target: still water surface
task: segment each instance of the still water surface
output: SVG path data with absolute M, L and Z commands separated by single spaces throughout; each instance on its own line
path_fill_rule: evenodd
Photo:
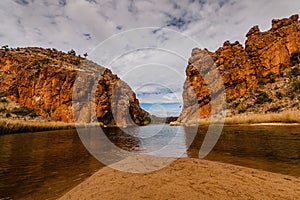
M 67 131 L 57 131 L 8 135 L 4 135 L 0 136 L 0 199 L 56 199 L 67 191 L 81 182 L 95 172 L 104 166 L 87 152 L 75 130 L 69 130 Z M 217 161 L 249 167 L 260 169 L 268 171 L 300 177 L 300 126 L 225 126 L 218 142 L 210 154 L 205 159 Z M 188 157 L 197 158 L 207 127 L 200 127 L 197 134 L 193 134 L 193 128 L 175 127 L 171 127 L 163 125 L 151 125 L 144 127 L 139 127 L 133 130 L 128 130 L 131 134 L 125 134 L 120 129 L 112 128 L 105 129 L 106 136 L 117 146 L 128 151 L 136 151 L 146 153 L 150 153 L 160 149 L 170 143 L 171 140 L 175 141 L 172 145 L 173 152 L 169 150 L 163 156 L 174 155 L 175 151 L 183 152 L 182 157 Z M 87 129 L 87 134 L 91 131 Z M 151 138 L 146 136 L 151 134 Z

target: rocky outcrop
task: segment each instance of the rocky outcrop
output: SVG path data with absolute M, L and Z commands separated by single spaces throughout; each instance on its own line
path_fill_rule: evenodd
M 35 109 L 36 113 L 56 121 L 71 122 L 93 122 L 98 121 L 105 125 L 120 125 L 125 126 L 134 124 L 143 125 L 148 124 L 150 118 L 148 113 L 139 107 L 139 102 L 130 87 L 109 70 L 78 56 L 72 51 L 67 54 L 53 49 L 31 48 L 24 48 L 10 49 L 4 46 L 0 51 L 0 90 L 6 93 L 8 98 L 22 105 Z M 94 87 L 94 94 L 90 95 L 90 89 Z
M 273 20 L 271 29 L 265 32 L 261 32 L 257 25 L 250 29 L 246 36 L 247 40 L 244 48 L 239 42 L 231 43 L 227 40 L 223 46 L 215 52 L 209 52 L 207 49 L 201 50 L 197 48 L 193 49 L 186 71 L 186 80 L 184 86 L 183 96 L 184 104 L 180 117 L 178 118 L 178 122 L 185 122 L 189 120 L 193 120 L 199 117 L 206 117 L 211 115 L 211 99 L 218 95 L 219 89 L 209 88 L 209 86 L 213 87 L 219 85 L 218 73 L 220 73 L 225 88 L 227 100 L 244 96 L 249 91 L 257 88 L 259 80 L 272 74 L 279 76 L 281 72 L 289 66 L 291 54 L 300 48 L 300 24 L 298 15 L 294 15 L 289 18 L 278 20 Z

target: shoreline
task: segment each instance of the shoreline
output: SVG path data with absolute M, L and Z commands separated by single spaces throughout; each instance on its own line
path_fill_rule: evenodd
M 217 119 L 210 122 L 210 118 L 205 118 L 198 120 L 193 120 L 183 123 L 177 122 L 177 121 L 169 123 L 170 126 L 191 126 L 200 125 L 219 124 L 223 124 L 226 126 L 236 125 L 237 126 L 245 125 L 256 126 L 300 126 L 300 115 L 298 114 L 300 111 L 295 110 L 278 113 L 256 114 L 241 114 L 230 117 L 226 117 L 224 123 L 222 123 Z M 86 127 L 98 126 L 96 123 L 86 124 L 80 124 L 76 125 L 73 123 L 68 123 L 52 121 L 40 120 L 8 119 L 10 118 L 0 118 L 0 135 L 31 132 L 38 132 L 56 130 L 64 130 L 75 129 L 79 126 Z M 115 126 L 101 126 L 107 128 L 117 127 Z
M 0 118 L 0 135 L 11 134 L 23 133 L 32 132 L 40 132 L 44 131 L 61 130 L 67 130 L 76 128 L 74 123 L 68 123 L 51 121 L 37 120 L 32 120 L 16 119 L 12 119 Z
M 300 196 L 300 177 L 296 177 L 268 172 L 260 170 L 212 161 L 189 158 L 180 158 L 168 166 L 160 170 L 149 173 L 136 174 L 123 172 L 106 167 L 101 169 L 86 180 L 58 199 L 63 200 L 89 199 L 93 200 L 100 199 L 142 199 L 146 198 L 153 199 L 230 199 L 234 198 L 243 199 L 295 199 Z M 145 164 L 152 165 L 151 161 Z M 130 164 L 130 159 L 127 160 L 126 162 Z
M 225 119 L 217 118 L 211 120 L 211 122 L 209 117 L 193 120 L 182 122 L 175 121 L 170 123 L 171 126 L 185 126 L 206 125 L 213 124 L 236 125 L 300 125 L 300 110 L 288 110 L 278 113 L 266 113 L 262 114 L 256 113 L 246 113 L 230 116 L 226 116 Z

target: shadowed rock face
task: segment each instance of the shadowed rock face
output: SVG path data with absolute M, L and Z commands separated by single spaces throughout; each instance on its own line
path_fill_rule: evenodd
M 294 15 L 289 18 L 278 20 L 273 20 L 271 29 L 265 32 L 260 32 L 258 26 L 254 26 L 247 34 L 247 40 L 244 48 L 239 42 L 231 43 L 227 40 L 223 46 L 215 52 L 209 52 L 207 49 L 201 50 L 197 48 L 193 49 L 186 71 L 186 79 L 183 94 L 184 104 L 182 112 L 177 122 L 183 122 L 201 117 L 209 116 L 211 113 L 211 97 L 207 84 L 213 86 L 219 84 L 217 78 L 213 79 L 220 72 L 225 87 L 227 99 L 244 96 L 248 90 L 256 89 L 259 79 L 267 75 L 271 72 L 277 75 L 289 65 L 290 61 L 290 57 L 293 52 L 300 49 L 300 24 L 298 15 Z M 211 95 L 216 97 L 218 91 L 210 88 L 211 92 L 215 94 Z M 214 65 L 219 71 L 208 70 Z M 204 79 L 209 81 L 210 83 L 205 82 Z
M 38 114 L 56 121 L 71 122 L 92 122 L 99 121 L 106 125 L 115 125 L 117 120 L 118 125 L 124 126 L 133 124 L 144 125 L 149 123 L 149 114 L 139 107 L 139 102 L 130 87 L 109 70 L 96 64 L 79 57 L 54 50 L 38 48 L 31 48 L 9 49 L 0 49 L 0 91 L 5 91 L 10 99 L 30 108 L 34 108 Z M 94 90 L 94 95 L 89 95 L 92 87 Z M 77 89 L 72 91 L 75 84 Z

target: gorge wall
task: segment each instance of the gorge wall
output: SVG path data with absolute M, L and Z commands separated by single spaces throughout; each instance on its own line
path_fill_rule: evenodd
M 246 34 L 247 40 L 244 48 L 239 42 L 231 43 L 227 40 L 223 46 L 215 52 L 211 52 L 206 49 L 202 50 L 198 48 L 193 49 L 186 71 L 186 80 L 184 84 L 183 98 L 184 102 L 183 108 L 178 121 L 183 123 L 197 118 L 210 116 L 211 112 L 211 99 L 210 92 L 204 79 L 211 80 L 210 85 L 219 85 L 218 80 L 213 78 L 215 72 L 215 77 L 217 77 L 216 71 L 209 71 L 210 65 L 214 65 L 218 70 L 224 83 L 227 99 L 233 99 L 244 95 L 251 90 L 257 88 L 259 79 L 273 74 L 277 76 L 290 65 L 290 58 L 293 52 L 300 49 L 300 23 L 298 15 L 294 15 L 289 18 L 278 20 L 273 20 L 271 29 L 265 32 L 261 32 L 258 26 L 255 26 Z M 219 91 L 213 91 L 217 94 Z
M 105 125 L 115 125 L 117 120 L 118 124 L 124 126 L 133 124 L 144 125 L 149 123 L 150 118 L 148 113 L 139 107 L 139 102 L 130 87 L 109 70 L 76 55 L 74 51 L 67 54 L 53 49 L 31 48 L 21 48 L 11 49 L 5 46 L 0 51 L 0 92 L 5 93 L 8 98 L 24 106 L 35 109 L 36 113 L 55 121 L 72 122 L 93 122 L 98 121 Z M 89 97 L 89 88 L 92 84 L 96 80 L 95 97 Z M 77 84 L 76 90 L 73 94 L 73 88 L 79 73 L 84 74 L 76 81 L 83 84 Z M 88 106 L 85 101 L 90 98 Z M 95 75 L 101 73 L 100 78 Z M 84 65 L 85 69 L 80 69 Z M 93 108 L 96 112 L 91 112 Z

